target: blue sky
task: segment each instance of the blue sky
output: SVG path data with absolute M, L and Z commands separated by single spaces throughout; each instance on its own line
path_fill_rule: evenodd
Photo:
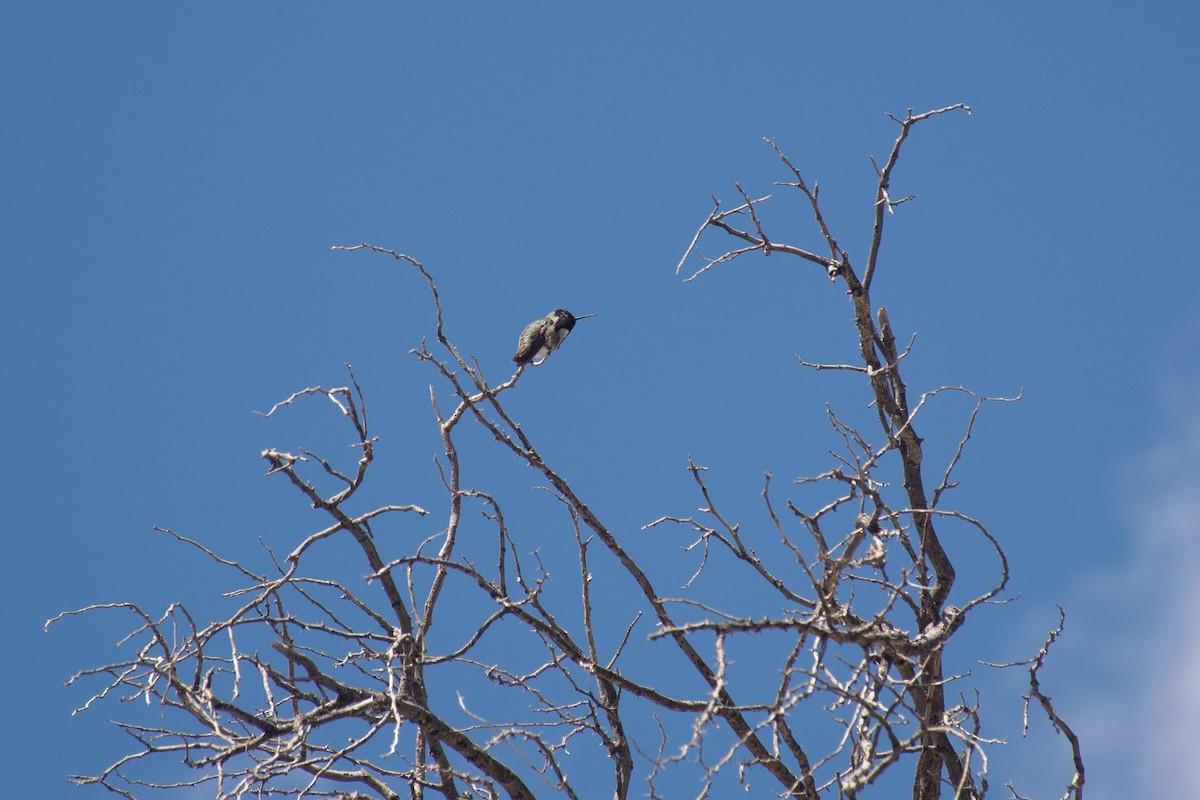
M 735 180 L 759 195 L 787 177 L 761 139 L 771 136 L 821 189 L 828 221 L 860 264 L 868 239 L 873 176 L 868 155 L 885 155 L 897 129 L 884 115 L 966 102 L 974 110 L 918 126 L 897 171 L 897 192 L 920 195 L 892 216 L 875 292 L 899 330 L 919 334 L 907 377 L 912 391 L 948 384 L 1025 399 L 986 411 L 964 467 L 960 504 L 1003 537 L 1021 602 L 988 618 L 993 661 L 1024 656 L 1066 607 L 1068 634 L 1044 679 L 1083 738 L 1094 798 L 1179 795 L 1177 749 L 1200 734 L 1200 632 L 1196 628 L 1200 419 L 1195 409 L 1200 308 L 1193 233 L 1200 10 L 1192 3 L 834 5 L 830 3 L 541 5 L 420 5 L 43 3 L 10 8 L 0 36 L 0 166 L 5 368 L 5 683 L 10 689 L 4 749 L 13 796 L 100 796 L 99 790 L 69 790 L 64 775 L 92 768 L 123 745 L 101 712 L 70 718 L 84 694 L 61 683 L 104 659 L 121 626 L 72 622 L 42 633 L 47 617 L 88 603 L 131 598 L 154 608 L 211 594 L 215 573 L 150 528 L 168 525 L 229 552 L 303 536 L 314 523 L 285 485 L 264 478 L 260 450 L 340 443 L 329 416 L 304 410 L 271 422 L 252 415 L 306 385 L 340 385 L 351 361 L 368 397 L 396 502 L 437 502 L 427 371 L 406 352 L 434 330 L 423 283 L 385 257 L 329 249 L 367 241 L 419 257 L 437 276 L 455 341 L 502 379 L 521 325 L 556 306 L 601 315 L 580 324 L 565 352 L 523 380 L 512 410 L 542 436 L 549 457 L 632 538 L 646 521 L 695 509 L 686 456 L 707 465 L 738 514 L 754 521 L 763 471 L 781 481 L 826 468 L 826 402 L 857 413 L 863 398 L 852 378 L 805 372 L 793 360 L 846 361 L 854 352 L 845 299 L 813 266 L 779 257 L 745 259 L 684 285 L 673 268 L 715 195 L 732 200 Z M 779 195 L 772 219 L 796 245 L 816 242 L 801 206 Z M 965 408 L 948 401 L 925 435 L 954 436 Z M 480 454 L 479 480 L 514 463 Z

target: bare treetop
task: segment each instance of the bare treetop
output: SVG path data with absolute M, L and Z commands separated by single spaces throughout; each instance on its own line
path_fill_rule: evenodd
M 558 309 L 521 332 L 514 374 L 497 384 L 445 334 L 448 313 L 431 271 L 407 253 L 365 243 L 333 249 L 384 253 L 423 278 L 436 320 L 434 338 L 411 351 L 437 378 L 428 395 L 442 450 L 436 463 L 445 503 L 430 510 L 404 500 L 365 507 L 359 494 L 375 460 L 376 435 L 369 427 L 364 392 L 350 368 L 348 386 L 300 390 L 265 412 L 269 418 L 300 402 L 326 401 L 345 428 L 353 459 L 265 449 L 268 474 L 285 480 L 325 518 L 322 527 L 302 533 L 265 575 L 172 530 L 165 533 L 229 569 L 237 608 L 217 622 L 200 623 L 182 603 L 155 614 L 130 603 L 104 604 L 58 616 L 117 610 L 134 619 L 122 658 L 74 676 L 97 687 L 84 709 L 118 696 L 150 711 L 116 723 L 133 741 L 130 751 L 98 775 L 76 777 L 130 798 L 197 785 L 212 797 L 463 798 L 721 797 L 752 789 L 753 796 L 798 798 L 882 796 L 981 798 L 988 792 L 987 754 L 1000 740 L 988 734 L 972 674 L 947 668 L 948 647 L 978 608 L 1002 600 L 1010 575 L 1001 535 L 950 502 L 963 453 L 985 404 L 1015 401 L 948 385 L 911 392 L 901 376 L 905 356 L 887 309 L 871 297 L 887 215 L 913 196 L 892 197 L 892 181 L 904 145 L 917 123 L 969 107 L 956 105 L 892 119 L 901 129 L 878 173 L 868 252 L 848 253 L 827 223 L 814 183 L 769 139 L 788 179 L 775 185 L 798 191 L 819 229 L 817 245 L 795 245 L 765 228 L 757 209 L 771 198 L 734 186 L 739 199 L 728 209 L 717 198 L 675 268 L 688 282 L 749 253 L 792 255 L 845 285 L 852 311 L 847 333 L 858 345 L 855 364 L 798 363 L 799 368 L 846 371 L 863 378 L 863 401 L 878 419 L 864 430 L 827 411 L 835 447 L 826 470 L 779 488 L 769 473 L 762 480 L 760 517 L 745 523 L 731 518 L 706 479 L 712 467 L 687 460 L 700 509 L 647 521 L 643 529 L 675 540 L 695 570 L 682 588 L 669 583 L 664 565 L 640 558 L 543 454 L 504 404 L 528 367 L 556 351 L 579 317 Z M 468 419 L 537 477 L 536 498 L 551 498 L 578 563 L 545 563 L 537 545 L 543 531 L 510 524 L 505 509 L 529 500 L 463 481 L 463 465 L 479 452 L 458 434 Z M 942 395 L 967 397 L 971 410 L 945 464 L 930 464 L 917 426 L 927 408 Z M 1062 620 L 1027 665 L 1032 699 L 1072 747 L 1064 798 L 1083 799 L 1084 770 L 1079 741 L 1040 686 L 1039 674 Z M 976 540 L 991 552 L 990 577 L 979 585 L 960 585 L 949 537 Z M 361 580 L 339 579 L 317 552 L 318 541 L 360 559 Z M 738 591 L 737 603 L 705 592 L 702 577 L 713 572 Z M 187 765 L 168 779 L 159 761 Z M 712 240 L 720 255 L 701 255 Z

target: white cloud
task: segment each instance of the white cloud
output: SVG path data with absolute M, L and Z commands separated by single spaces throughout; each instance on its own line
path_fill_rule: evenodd
M 1118 565 L 1087 575 L 1068 609 L 1068 637 L 1073 615 L 1078 643 L 1065 653 L 1080 687 L 1073 697 L 1074 717 L 1067 717 L 1081 736 L 1088 773 L 1087 796 L 1104 800 L 1133 797 L 1193 797 L 1195 748 L 1200 736 L 1200 405 L 1196 401 L 1200 386 L 1175 386 L 1167 393 L 1160 438 L 1124 473 L 1126 516 L 1130 540 Z

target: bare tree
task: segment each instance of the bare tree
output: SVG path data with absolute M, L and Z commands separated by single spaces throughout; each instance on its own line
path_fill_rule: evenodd
M 432 515 L 413 503 L 363 507 L 359 494 L 376 455 L 363 394 L 351 370 L 347 387 L 304 389 L 268 410 L 269 417 L 300 401 L 327 400 L 346 423 L 357 458 L 347 466 L 313 452 L 263 451 L 270 473 L 288 481 L 327 521 L 263 570 L 218 554 L 191 538 L 165 531 L 233 572 L 232 610 L 206 625 L 180 603 L 154 615 L 131 603 L 94 606 L 58 616 L 118 608 L 135 619 L 123 658 L 74 676 L 99 686 L 83 709 L 114 697 L 146 704 L 154 713 L 116 723 L 136 745 L 100 774 L 74 778 L 133 798 L 143 790 L 207 786 L 213 797 L 479 797 L 718 796 L 734 786 L 802 800 L 911 789 L 914 800 L 984 797 L 988 788 L 981 707 L 964 674 L 948 673 L 944 655 L 970 614 L 1002 593 L 1010 576 L 1002 542 L 982 522 L 948 505 L 960 459 L 984 403 L 1008 402 L 949 385 L 925 390 L 912 402 L 900 368 L 907 353 L 871 293 L 888 214 L 911 197 L 892 198 L 890 185 L 903 146 L 917 122 L 968 108 L 962 104 L 893 119 L 900 131 L 878 173 L 870 245 L 860 265 L 838 242 L 821 212 L 818 188 L 770 141 L 790 179 L 777 185 L 800 193 L 818 226 L 821 253 L 767 235 L 757 200 L 737 186 L 741 202 L 727 209 L 717 199 L 676 268 L 701 260 L 687 280 L 751 252 L 799 257 L 843 284 L 851 300 L 858 362 L 801 366 L 861 374 L 879 427 L 873 435 L 828 412 L 839 447 L 825 473 L 797 479 L 796 497 L 779 501 L 769 473 L 762 484 L 763 518 L 747 530 L 726 516 L 706 480 L 707 466 L 688 463 L 702 507 L 693 516 L 662 516 L 645 527 L 679 531 L 697 569 L 679 597 L 668 597 L 655 563 L 639 561 L 543 454 L 501 402 L 527 368 L 496 384 L 446 336 L 444 306 L 431 272 L 411 256 L 369 244 L 334 249 L 387 253 L 425 279 L 436 316 L 435 340 L 412 351 L 440 377 L 429 398 L 444 452 L 436 463 L 446 500 L 421 542 L 376 533 L 397 517 Z M 464 482 L 459 437 L 465 420 L 483 427 L 498 446 L 540 475 L 574 541 L 579 566 L 569 593 L 541 560 L 529 531 L 510 528 L 498 497 Z M 972 408 L 949 463 L 929 472 L 916 419 L 934 398 L 951 393 L 969 397 Z M 947 528 L 969 532 L 994 553 L 994 578 L 984 587 L 961 588 L 942 536 Z M 1070 744 L 1074 760 L 1063 798 L 1083 799 L 1084 773 L 1078 740 L 1041 689 L 1037 676 L 1061 622 L 1029 665 L 1030 695 Z M 334 545 L 359 555 L 368 573 L 362 579 L 341 577 L 317 549 Z M 705 574 L 714 570 L 743 587 L 738 608 L 703 592 Z M 698 246 L 711 235 L 735 244 L 715 257 L 702 257 Z M 159 756 L 192 768 L 164 779 Z M 482 514 L 490 535 L 461 535 Z M 625 602 L 596 601 L 616 591 Z

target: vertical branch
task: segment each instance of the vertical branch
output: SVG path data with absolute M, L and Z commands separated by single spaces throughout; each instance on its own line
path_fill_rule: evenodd
M 969 116 L 971 109 L 965 104 L 960 103 L 915 115 L 913 115 L 911 107 L 902 121 L 891 114 L 887 115 L 901 126 L 901 130 L 882 169 L 878 171 L 878 180 L 874 212 L 872 236 L 862 280 L 863 288 L 868 291 L 872 284 L 882 241 L 885 211 L 891 212 L 893 206 L 914 198 L 908 197 L 893 202 L 889 194 L 892 173 L 898 161 L 902 147 L 916 123 L 934 116 L 957 110 L 965 110 Z
M 766 140 L 795 178 L 784 185 L 799 189 L 807 199 L 831 257 L 822 260 L 809 251 L 769 239 L 756 214 L 751 213 L 752 229 L 734 226 L 729 213 L 712 212 L 700 230 L 711 227 L 766 251 L 783 252 L 825 264 L 830 277 L 841 277 L 850 296 L 862 367 L 829 366 L 865 372 L 888 446 L 865 463 L 857 462 L 856 472 L 864 495 L 874 496 L 876 518 L 884 509 L 873 494 L 869 471 L 887 449 L 897 450 L 911 521 L 919 544 L 912 552 L 920 602 L 915 606 L 917 627 L 925 643 L 907 682 L 921 725 L 921 743 L 914 781 L 914 800 L 932 800 L 939 796 L 944 768 L 962 788 L 964 796 L 973 796 L 975 791 L 942 724 L 945 711 L 945 680 L 942 663 L 943 636 L 925 637 L 925 632 L 947 630 L 944 607 L 956 580 L 956 571 L 937 533 L 924 481 L 922 441 L 915 428 L 900 365 L 901 358 L 886 308 L 875 309 L 870 294 L 882 246 L 885 214 L 913 197 L 892 199 L 890 184 L 904 144 L 917 122 L 956 110 L 971 111 L 962 103 L 918 114 L 909 109 L 903 119 L 892 117 L 901 129 L 878 175 L 870 244 L 860 277 L 828 226 L 821 211 L 816 184 L 810 189 L 802 174 L 771 140 Z M 853 577 L 854 550 L 863 533 L 846 540 L 846 548 L 833 562 L 823 556 L 826 572 L 819 594 L 830 599 L 818 609 L 820 615 L 836 619 L 842 604 L 831 599 Z M 705 257 L 705 269 L 743 255 L 747 248 L 740 247 L 715 257 Z M 818 516 L 804 514 L 793 508 L 813 531 L 820 531 Z M 738 193 L 753 212 L 749 194 L 737 185 Z M 698 236 L 692 240 L 684 259 L 695 250 Z M 893 600 L 903 596 L 899 586 L 892 593 Z M 878 547 L 871 560 L 878 561 L 881 555 Z
M 595 676 L 601 706 L 609 725 L 610 734 L 601 737 L 614 766 L 615 779 L 614 800 L 625 800 L 628 796 L 633 768 L 632 752 L 619 709 L 620 693 L 616 685 L 597 670 Z M 585 638 L 589 658 L 594 665 L 604 663 L 596 646 L 591 591 L 592 575 L 588 561 L 588 546 L 591 539 L 585 540 L 581 534 L 578 515 L 574 509 L 563 501 L 571 515 L 573 532 L 576 540 L 580 566 L 580 586 Z
M 1085 782 L 1085 768 L 1079 738 L 1072 728 L 1059 715 L 1054 708 L 1051 698 L 1042 692 L 1038 674 L 1043 667 L 1051 646 L 1063 632 L 1065 621 L 1065 612 L 1059 607 L 1060 620 L 1058 624 L 1049 634 L 1045 642 L 1032 662 L 1029 671 L 1030 693 L 1026 700 L 1035 699 L 1039 703 L 1054 729 L 1065 736 L 1070 744 L 1074 769 L 1074 773 L 1062 800 L 1083 800 L 1083 789 Z

